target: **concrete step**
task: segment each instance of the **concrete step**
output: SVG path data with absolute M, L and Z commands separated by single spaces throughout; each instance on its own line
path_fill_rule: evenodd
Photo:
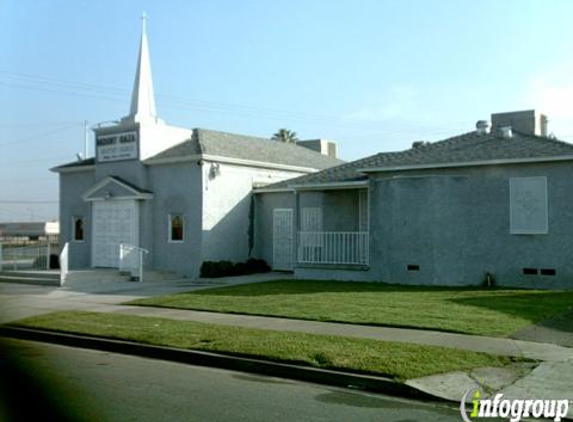
M 0 282 L 26 284 L 41 285 L 60 286 L 60 271 L 46 270 L 44 271 L 0 271 Z
M 53 279 L 59 279 L 60 275 L 60 270 L 23 270 L 19 271 L 19 270 L 15 271 L 9 270 L 0 270 L 0 276 L 11 276 L 32 278 Z
M 106 283 L 123 282 L 129 280 L 129 276 L 120 274 L 117 269 L 89 269 L 85 270 L 73 270 L 68 273 L 65 284 L 77 284 L 100 283 Z

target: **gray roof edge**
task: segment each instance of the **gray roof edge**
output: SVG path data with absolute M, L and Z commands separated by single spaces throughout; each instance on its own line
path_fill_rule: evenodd
M 399 171 L 420 169 L 443 168 L 468 167 L 511 164 L 523 164 L 541 162 L 573 161 L 573 154 L 569 155 L 553 156 L 523 157 L 525 158 L 513 158 L 469 161 L 447 162 L 439 162 L 422 164 L 390 166 L 382 166 L 357 168 L 357 172 L 368 173 L 383 171 Z

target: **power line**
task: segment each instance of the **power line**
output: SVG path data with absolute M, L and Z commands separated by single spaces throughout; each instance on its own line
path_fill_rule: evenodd
M 0 124 L 0 127 L 21 127 L 42 126 L 56 126 L 75 123 L 73 124 L 79 124 L 79 121 L 61 121 L 57 122 L 53 121 L 51 122 L 41 122 L 19 123 L 12 123 Z
M 69 124 L 56 129 L 40 132 L 22 139 L 0 143 L 0 147 L 8 145 L 14 146 L 32 141 L 34 141 L 37 137 L 49 135 L 63 131 L 69 129 L 78 125 L 78 122 L 73 124 Z
M 29 179 L 6 179 L 0 180 L 0 183 L 33 183 L 37 182 L 46 181 L 53 182 L 57 180 L 58 179 L 53 179 L 45 177 L 41 178 Z M 53 176 L 56 177 L 56 175 Z
M 5 205 L 14 204 L 20 205 L 23 204 L 23 205 L 30 204 L 56 204 L 60 202 L 56 200 L 0 200 L 0 204 L 7 204 Z
M 414 130 L 421 130 L 428 135 L 437 131 L 444 132 L 446 127 L 434 125 L 427 125 L 411 121 L 402 121 L 403 128 L 399 130 L 389 128 L 389 122 L 395 128 L 397 124 L 395 119 L 359 119 L 351 117 L 273 109 L 195 99 L 187 99 L 171 95 L 158 94 L 159 98 L 165 98 L 167 108 L 172 108 L 228 115 L 243 116 L 279 121 L 291 121 L 330 127 L 367 127 L 383 125 L 385 133 L 390 135 L 408 133 Z M 32 89 L 48 91 L 63 94 L 89 97 L 123 102 L 128 91 L 120 88 L 81 83 L 70 83 L 42 76 L 12 72 L 0 71 L 0 73 L 16 79 L 17 84 L 2 82 L 0 84 L 16 86 Z M 106 96 L 96 95 L 104 92 Z M 51 85 L 52 89 L 45 87 Z M 469 123 L 465 120 L 464 125 Z M 41 83 L 41 86 L 35 85 Z

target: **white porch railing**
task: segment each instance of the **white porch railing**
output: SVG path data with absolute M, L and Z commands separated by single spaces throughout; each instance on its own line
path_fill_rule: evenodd
M 143 254 L 148 254 L 148 250 L 129 244 L 120 244 L 119 257 L 119 271 L 122 273 L 126 273 L 130 274 L 132 278 L 136 279 L 141 283 L 143 280 Z
M 299 232 L 298 239 L 298 262 L 305 264 L 330 264 L 353 265 L 368 265 L 369 261 L 369 232 Z
M 14 246 L 0 245 L 0 269 L 17 271 L 18 270 L 28 270 L 32 269 L 41 270 L 45 270 L 49 269 L 50 259 L 50 243 L 43 244 L 24 246 Z
M 63 286 L 67 278 L 69 271 L 69 244 L 70 243 L 66 242 L 61 252 L 59 257 L 60 269 L 60 286 Z

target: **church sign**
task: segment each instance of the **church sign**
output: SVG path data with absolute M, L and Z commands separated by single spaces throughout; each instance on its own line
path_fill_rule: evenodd
M 137 135 L 138 135 L 136 131 L 133 131 L 107 135 L 98 136 L 96 140 L 97 156 L 99 162 L 104 162 L 124 160 L 135 159 L 138 157 Z

